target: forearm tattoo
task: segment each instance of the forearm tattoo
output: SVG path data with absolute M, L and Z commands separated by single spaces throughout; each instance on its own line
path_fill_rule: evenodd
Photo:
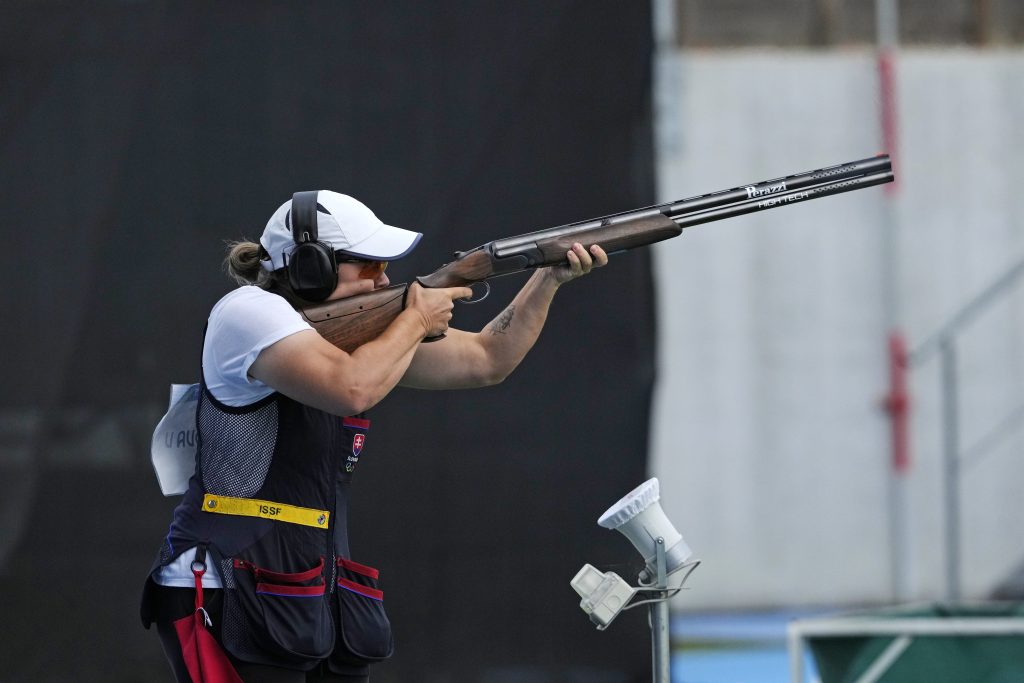
M 511 324 L 515 311 L 515 306 L 510 305 L 506 310 L 502 312 L 498 318 L 491 324 L 490 330 L 492 335 L 505 334 Z

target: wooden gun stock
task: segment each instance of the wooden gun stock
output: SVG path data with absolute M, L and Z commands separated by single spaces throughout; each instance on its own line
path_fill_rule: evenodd
M 400 284 L 365 294 L 321 303 L 301 309 L 300 313 L 327 341 L 345 351 L 350 353 L 360 346 L 378 337 L 403 310 L 408 285 Z
M 618 253 L 678 236 L 683 231 L 672 219 L 659 212 L 649 216 L 640 217 L 587 229 L 538 241 L 537 246 L 544 259 L 544 265 L 557 265 L 565 262 L 567 253 L 577 241 L 586 248 L 596 244 L 601 246 L 607 253 Z

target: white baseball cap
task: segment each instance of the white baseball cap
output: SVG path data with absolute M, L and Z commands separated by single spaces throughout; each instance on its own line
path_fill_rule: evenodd
M 335 251 L 343 251 L 352 256 L 369 260 L 389 261 L 403 257 L 413 251 L 423 234 L 384 224 L 367 206 L 350 196 L 327 190 L 319 190 L 317 197 L 317 224 L 318 240 L 330 244 Z M 286 266 L 286 257 L 296 246 L 293 235 L 290 216 L 291 199 L 280 206 L 271 217 L 260 239 L 260 243 L 270 257 L 261 263 L 266 270 L 275 270 Z

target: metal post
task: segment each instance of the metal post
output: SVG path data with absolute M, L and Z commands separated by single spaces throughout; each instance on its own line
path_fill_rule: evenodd
M 875 0 L 876 24 L 876 43 L 882 147 L 893 159 L 894 169 L 899 170 L 899 153 L 896 72 L 896 57 L 899 44 L 899 0 Z M 907 496 L 907 479 L 909 475 L 909 463 L 897 464 L 897 455 L 894 451 L 888 486 L 890 561 L 890 581 L 893 599 L 899 602 L 906 601 L 912 592 L 910 585 L 911 567 L 909 520 Z M 884 204 L 880 222 L 881 238 L 882 290 L 884 319 L 889 338 L 901 336 L 900 325 L 903 316 L 900 292 L 899 249 L 899 217 L 896 209 L 897 181 L 886 186 Z M 894 417 L 893 428 L 897 426 Z
M 790 664 L 791 683 L 804 683 L 805 680 L 803 662 L 804 654 L 804 637 L 799 622 L 790 622 L 787 628 L 787 646 Z
M 959 438 L 957 364 L 955 340 L 950 336 L 942 340 L 940 348 L 941 353 L 943 433 L 944 481 L 946 503 L 945 522 L 946 600 L 955 601 L 960 599 L 960 531 L 959 470 Z
M 652 674 L 654 683 L 671 683 L 670 660 L 671 656 L 669 626 L 669 609 L 667 595 L 666 555 L 664 538 L 658 536 L 656 540 L 657 564 L 657 578 L 655 586 L 658 590 L 654 595 L 658 602 L 653 603 L 650 608 L 650 620 L 652 636 Z

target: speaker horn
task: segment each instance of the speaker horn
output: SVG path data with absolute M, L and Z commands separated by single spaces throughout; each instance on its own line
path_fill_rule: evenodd
M 651 478 L 636 488 L 605 511 L 598 520 L 598 524 L 605 528 L 617 530 L 628 539 L 644 558 L 649 577 L 657 577 L 657 539 L 662 538 L 665 549 L 667 575 L 681 568 L 692 554 L 691 550 L 665 514 L 660 504 L 660 494 L 658 478 Z

